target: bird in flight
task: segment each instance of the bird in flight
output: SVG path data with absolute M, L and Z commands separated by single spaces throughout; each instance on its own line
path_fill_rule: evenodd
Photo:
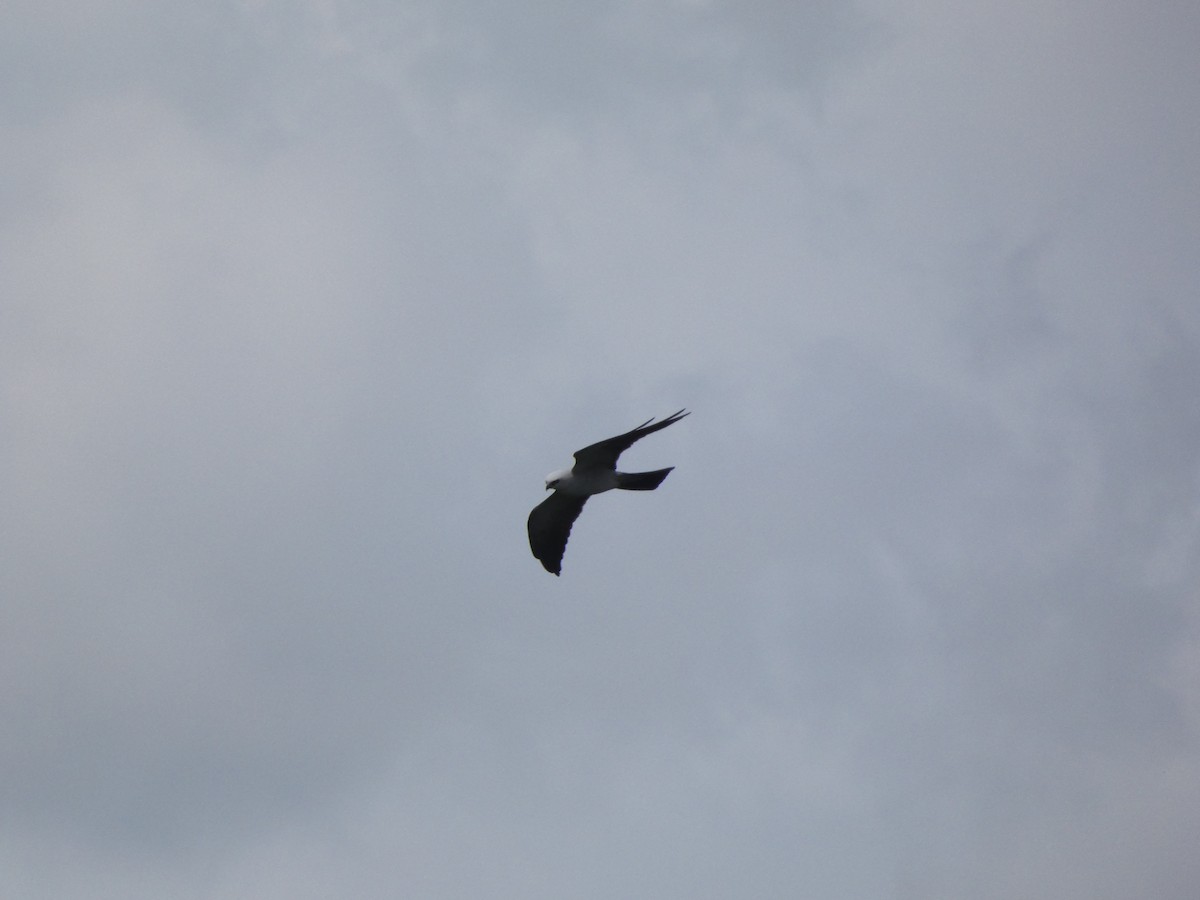
M 572 526 L 589 496 L 613 489 L 645 491 L 656 489 L 674 467 L 649 472 L 625 473 L 616 471 L 617 461 L 621 453 L 642 437 L 664 428 L 690 414 L 682 409 L 653 425 L 653 418 L 626 433 L 597 442 L 575 452 L 573 468 L 552 473 L 545 480 L 546 489 L 554 492 L 530 512 L 527 525 L 530 544 L 533 554 L 549 572 L 560 576 L 562 559 Z

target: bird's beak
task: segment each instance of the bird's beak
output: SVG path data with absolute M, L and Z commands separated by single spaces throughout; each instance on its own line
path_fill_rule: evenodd
M 552 488 L 550 484 L 546 484 L 545 489 L 547 490 L 551 490 Z

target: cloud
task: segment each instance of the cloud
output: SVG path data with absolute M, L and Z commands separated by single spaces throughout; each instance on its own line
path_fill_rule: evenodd
M 150 13 L 113 3 L 83 19 L 51 5 L 19 9 L 25 39 L 3 63 L 31 89 L 9 95 L 0 181 L 0 399 L 6 628 L 1 633 L 5 865 L 18 892 L 59 896 L 618 895 L 892 897 L 1190 895 L 1197 786 L 1195 616 L 1200 427 L 1190 389 L 1200 376 L 1194 294 L 1194 127 L 1176 113 L 1193 81 L 1189 12 L 1002 8 L 686 3 L 587 7 L 260 2 Z M 558 581 L 530 559 L 521 525 L 547 472 L 585 443 L 686 404 L 697 413 L 629 463 L 678 466 L 663 491 L 591 504 Z

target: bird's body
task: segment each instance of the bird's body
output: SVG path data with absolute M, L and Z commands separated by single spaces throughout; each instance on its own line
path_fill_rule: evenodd
M 585 471 L 577 474 L 570 470 L 562 470 L 547 477 L 547 483 L 554 482 L 553 489 L 574 496 L 589 496 L 611 490 L 619 487 L 618 473 L 614 470 Z
M 527 525 L 532 554 L 554 575 L 560 575 L 562 558 L 572 526 L 588 497 L 614 489 L 643 491 L 657 488 L 673 468 L 639 473 L 624 473 L 616 471 L 616 463 L 621 453 L 642 437 L 668 426 L 690 413 L 680 410 L 654 425 L 652 419 L 626 433 L 592 444 L 575 453 L 575 465 L 570 469 L 553 473 L 546 478 L 546 488 L 555 492 L 531 511 Z

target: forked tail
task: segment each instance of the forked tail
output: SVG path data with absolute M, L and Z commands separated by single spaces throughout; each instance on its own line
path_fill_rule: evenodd
M 631 490 L 646 491 L 656 489 L 673 469 L 673 467 L 649 472 L 635 473 L 617 473 L 618 482 L 617 487 L 623 490 Z

